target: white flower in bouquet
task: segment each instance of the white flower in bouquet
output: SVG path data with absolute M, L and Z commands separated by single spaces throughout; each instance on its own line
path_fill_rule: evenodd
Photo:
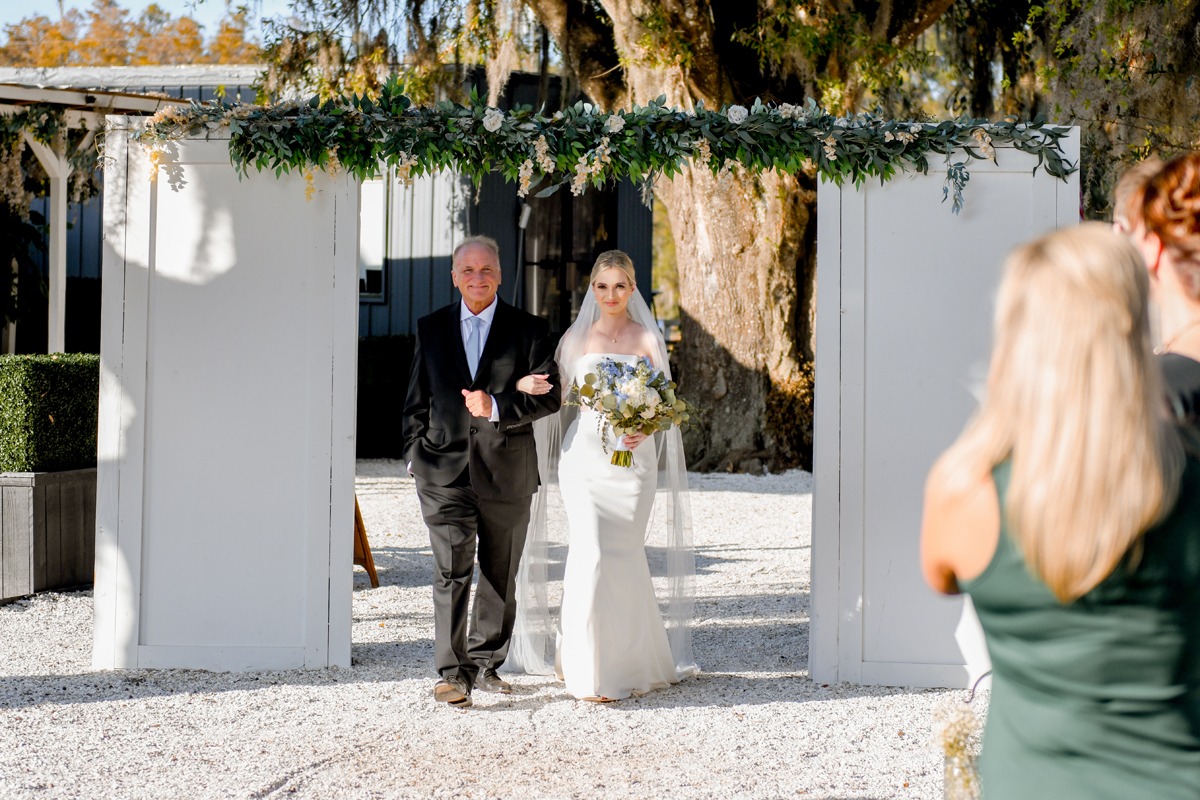
M 621 131 L 626 125 L 624 117 L 618 114 L 614 114 L 606 119 L 604 127 L 607 133 L 616 133 Z
M 647 358 L 641 357 L 634 364 L 605 357 L 599 361 L 594 372 L 585 375 L 583 384 L 573 383 L 565 403 L 593 410 L 597 415 L 602 442 L 607 453 L 607 432 L 610 427 L 617 437 L 637 433 L 648 435 L 675 425 L 684 426 L 690 419 L 690 406 L 676 394 L 676 385 L 650 363 Z M 633 466 L 633 454 L 627 450 L 618 450 L 612 453 L 612 464 L 625 467 Z
M 638 381 L 637 382 L 636 376 L 624 381 L 616 388 L 616 392 L 623 401 L 639 405 L 644 405 L 644 392 L 645 386 Z
M 745 121 L 748 115 L 748 110 L 743 106 L 734 104 L 728 107 L 726 111 L 726 116 L 729 121 L 734 124 L 739 124 Z

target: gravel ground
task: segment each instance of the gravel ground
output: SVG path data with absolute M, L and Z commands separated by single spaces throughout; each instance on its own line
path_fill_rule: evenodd
M 372 590 L 361 568 L 355 574 L 352 668 L 239 674 L 181 670 L 98 672 L 90 668 L 92 602 L 90 592 L 49 593 L 0 607 L 0 798 L 818 798 L 940 798 L 942 757 L 931 741 L 931 712 L 961 692 L 813 684 L 807 670 L 812 475 L 798 471 L 766 476 L 691 475 L 699 570 L 695 652 L 704 673 L 669 689 L 603 707 L 575 701 L 551 678 L 512 675 L 517 693 L 508 698 L 477 693 L 474 709 L 454 710 L 432 702 L 431 557 L 412 482 L 396 461 L 359 461 L 357 490 L 382 585 Z

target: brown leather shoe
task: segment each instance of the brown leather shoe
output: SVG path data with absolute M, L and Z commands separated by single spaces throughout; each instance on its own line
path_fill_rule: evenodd
M 479 674 L 476 680 L 475 686 L 481 690 L 492 693 L 507 694 L 513 694 L 513 688 L 511 684 L 500 678 L 495 669 L 486 669 Z
M 470 694 L 470 688 L 461 680 L 457 678 L 446 678 L 438 681 L 434 688 L 434 699 L 438 702 L 444 702 L 451 706 L 459 708 L 466 708 L 472 706 L 472 700 Z

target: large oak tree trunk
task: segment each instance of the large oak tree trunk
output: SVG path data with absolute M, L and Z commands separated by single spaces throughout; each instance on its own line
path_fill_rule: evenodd
M 691 468 L 750 471 L 810 464 L 812 425 L 812 302 L 815 232 L 815 185 L 812 179 L 770 173 L 755 177 L 736 170 L 716 177 L 704 170 L 688 169 L 670 181 L 659 181 L 656 192 L 667 208 L 674 236 L 679 275 L 682 340 L 674 359 L 681 390 L 700 410 L 697 421 L 684 436 Z
M 758 471 L 811 464 L 812 408 L 812 335 L 815 253 L 815 182 L 811 176 L 747 175 L 736 171 L 716 177 L 690 167 L 671 181 L 660 180 L 655 190 L 670 215 L 678 266 L 683 339 L 674 360 L 682 391 L 702 412 L 684 438 L 690 468 Z M 754 98 L 801 103 L 805 76 L 830 76 L 862 54 L 848 37 L 848 52 L 812 63 L 790 75 L 763 70 L 757 53 L 739 40 L 738 32 L 752 29 L 770 3 L 729 0 L 700 4 L 676 0 L 525 0 L 557 41 L 569 68 L 591 100 L 608 109 L 646 103 L 662 94 L 669 106 L 691 109 L 701 100 L 709 109 Z M 826 11 L 855 25 L 867 39 L 904 45 L 942 15 L 953 0 L 894 0 L 883 4 L 867 1 L 843 3 Z

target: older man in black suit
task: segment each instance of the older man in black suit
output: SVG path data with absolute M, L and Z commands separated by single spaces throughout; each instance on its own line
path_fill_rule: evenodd
M 540 483 L 532 422 L 559 409 L 561 394 L 547 323 L 498 299 L 501 274 L 497 244 L 488 237 L 475 236 L 460 242 L 452 257 L 452 279 L 463 298 L 419 320 L 414 357 L 403 418 L 406 457 L 416 485 L 435 560 L 433 588 L 435 627 L 435 659 L 440 678 L 433 691 L 436 700 L 460 707 L 470 707 L 472 687 L 509 694 L 512 687 L 495 672 L 505 659 L 515 619 L 515 581 L 530 514 L 531 498 Z M 553 387 L 549 393 L 535 396 L 517 391 L 517 380 L 529 374 L 546 374 Z M 480 575 L 468 626 L 469 596 L 477 550 Z

